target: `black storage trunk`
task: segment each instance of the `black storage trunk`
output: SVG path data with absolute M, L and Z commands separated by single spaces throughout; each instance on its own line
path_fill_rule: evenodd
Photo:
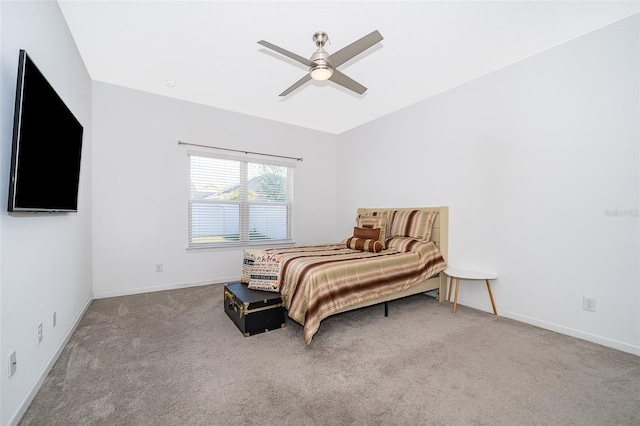
M 280 293 L 254 290 L 249 289 L 247 285 L 239 282 L 225 285 L 224 298 L 225 311 L 244 335 L 245 337 L 271 330 L 285 327 L 285 311 Z

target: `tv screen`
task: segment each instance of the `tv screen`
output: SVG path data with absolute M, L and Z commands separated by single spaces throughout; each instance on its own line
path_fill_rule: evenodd
M 76 212 L 77 207 L 83 128 L 24 50 L 20 50 L 18 65 L 18 71 L 10 177 L 8 212 Z

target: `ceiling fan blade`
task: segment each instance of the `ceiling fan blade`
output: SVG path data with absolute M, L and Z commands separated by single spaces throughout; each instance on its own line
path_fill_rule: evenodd
M 270 49 L 299 62 L 309 67 L 310 67 L 314 64 L 308 59 L 303 57 L 263 40 L 257 42 L 259 44 Z
M 304 76 L 295 83 L 280 94 L 279 96 L 285 96 L 287 95 L 308 81 L 312 79 L 311 78 L 309 74 L 307 74 Z
M 366 87 L 360 84 L 343 73 L 338 70 L 334 69 L 333 74 L 329 79 L 335 83 L 340 85 L 359 94 L 363 94 L 367 89 Z
M 381 34 L 376 30 L 369 34 L 343 48 L 330 55 L 327 60 L 334 68 L 339 66 L 382 40 L 384 39 Z

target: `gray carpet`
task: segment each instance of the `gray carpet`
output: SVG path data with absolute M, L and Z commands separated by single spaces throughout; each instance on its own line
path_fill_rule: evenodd
M 223 311 L 223 286 L 213 285 L 94 301 L 20 423 L 26 425 L 469 425 L 640 425 L 640 357 L 461 306 L 453 316 L 450 303 L 441 304 L 424 294 L 390 303 L 390 316 L 385 319 L 381 305 L 339 315 L 324 320 L 311 345 L 305 346 L 301 327 L 289 319 L 286 328 L 244 338 Z

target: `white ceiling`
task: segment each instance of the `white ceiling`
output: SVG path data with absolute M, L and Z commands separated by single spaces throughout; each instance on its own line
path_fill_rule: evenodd
M 335 1 L 89 1 L 59 0 L 60 6 L 92 79 L 318 130 L 338 134 L 572 39 L 640 11 L 640 2 L 594 1 Z M 306 67 L 256 44 L 263 39 L 307 58 L 316 50 L 311 35 L 318 30 L 328 32 L 331 44 L 324 46 L 331 53 L 375 30 L 379 30 L 385 40 L 338 68 L 369 89 L 364 95 L 357 95 L 330 82 L 311 81 L 284 98 L 277 96 L 307 72 Z M 167 79 L 178 82 L 174 88 L 166 86 Z

